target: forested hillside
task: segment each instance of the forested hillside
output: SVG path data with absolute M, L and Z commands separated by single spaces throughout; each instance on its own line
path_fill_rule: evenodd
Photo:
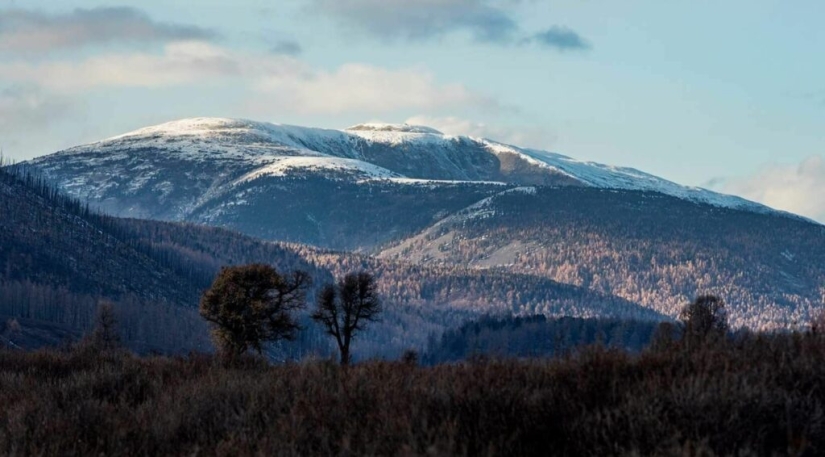
M 423 349 L 429 337 L 484 313 L 627 317 L 649 320 L 664 319 L 661 315 L 619 298 L 533 276 L 500 272 L 492 274 L 455 266 L 419 266 L 400 261 L 377 260 L 368 256 L 321 250 L 300 245 L 265 242 L 222 229 L 187 224 L 115 218 L 94 213 L 78 203 L 59 194 L 33 176 L 0 170 L 3 196 L 0 243 L 0 319 L 18 318 L 28 345 L 57 344 L 61 339 L 78 337 L 89 328 L 100 300 L 115 301 L 125 342 L 136 350 L 181 351 L 210 349 L 206 326 L 196 311 L 199 295 L 207 288 L 221 266 L 256 262 L 269 263 L 284 271 L 299 269 L 309 272 L 318 286 L 351 271 L 368 270 L 376 275 L 386 310 L 381 323 L 372 327 L 357 344 L 358 356 L 395 355 L 408 348 Z M 298 342 L 273 349 L 273 355 L 292 357 L 328 352 L 330 341 L 307 321 Z
M 672 317 L 676 316 L 683 305 L 697 295 L 711 293 L 724 297 L 730 306 L 732 325 L 759 328 L 788 328 L 805 325 L 825 300 L 825 227 L 799 218 L 769 217 L 751 212 L 705 206 L 654 193 L 577 188 L 530 188 L 504 192 L 443 220 L 417 235 L 385 249 L 380 258 L 403 259 L 425 265 L 462 265 L 534 275 L 621 297 Z
M 94 318 L 99 303 L 104 300 L 116 302 L 124 339 L 133 349 L 167 351 L 206 350 L 210 348 L 205 325 L 195 310 L 199 297 L 222 265 L 252 261 L 272 263 L 280 268 L 312 270 L 312 266 L 290 251 L 271 243 L 263 243 L 222 230 L 178 224 L 148 223 L 120 219 L 98 214 L 53 190 L 40 179 L 20 169 L 0 169 L 0 290 L 0 319 L 18 318 L 24 331 L 23 340 L 32 346 L 59 343 L 59 338 L 76 338 L 87 330 Z

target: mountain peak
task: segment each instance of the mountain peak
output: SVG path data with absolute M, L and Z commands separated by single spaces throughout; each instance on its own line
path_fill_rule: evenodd
M 132 160 L 145 161 L 142 178 L 135 178 L 132 184 L 136 192 L 148 186 L 162 186 L 166 183 L 146 170 L 167 170 L 170 158 L 180 162 L 179 171 L 194 166 L 216 167 L 216 173 L 228 179 L 229 175 L 243 176 L 265 168 L 267 176 L 336 176 L 342 179 L 358 180 L 386 177 L 469 182 L 504 182 L 516 185 L 562 186 L 567 185 L 656 192 L 695 202 L 764 213 L 770 210 L 764 206 L 735 197 L 685 186 L 633 169 L 582 161 L 550 152 L 521 148 L 483 139 L 445 135 L 430 127 L 406 124 L 362 123 L 343 130 L 336 130 L 260 122 L 243 119 L 198 117 L 178 120 L 141 129 L 89 145 L 75 147 L 52 156 L 35 159 L 32 163 L 45 168 L 58 167 L 69 157 L 93 169 L 109 162 L 113 176 L 121 176 L 133 166 Z M 72 180 L 86 195 L 94 189 L 104 193 L 108 187 L 99 185 L 99 177 L 86 176 L 85 184 Z M 187 174 L 186 183 L 194 182 Z
M 243 119 L 198 117 L 181 119 L 139 129 L 108 139 L 113 140 L 137 136 L 166 135 L 200 135 L 223 132 L 245 130 L 245 131 L 258 130 L 268 130 L 266 123 L 259 122 Z
M 400 124 L 376 123 L 363 123 L 345 129 L 346 131 L 367 132 L 385 132 L 408 133 L 428 134 L 443 135 L 443 133 L 433 128 L 424 126 L 412 125 L 406 123 Z

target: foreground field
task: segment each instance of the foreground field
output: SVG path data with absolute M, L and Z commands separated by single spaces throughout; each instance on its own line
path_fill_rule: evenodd
M 95 353 L 90 351 L 25 353 L 0 350 L 0 455 L 556 455 L 823 455 L 825 448 L 825 347 L 819 336 L 812 334 L 756 338 L 689 351 L 674 345 L 635 356 L 593 347 L 567 358 L 544 361 L 475 361 L 463 364 L 420 367 L 411 362 L 368 362 L 344 369 L 324 360 L 275 367 L 251 358 L 230 363 L 210 356 L 140 358 L 124 353 Z

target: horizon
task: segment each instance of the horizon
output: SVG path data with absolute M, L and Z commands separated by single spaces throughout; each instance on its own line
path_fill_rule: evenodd
M 274 7 L 258 1 L 235 2 L 205 1 L 194 7 L 182 1 L 113 2 L 93 0 L 61 1 L 0 2 L 0 145 L 9 159 L 24 160 L 176 119 L 215 116 L 336 129 L 371 121 L 425 125 L 451 135 L 480 136 L 515 145 L 553 151 L 581 160 L 635 168 L 678 183 L 736 195 L 821 222 L 825 222 L 825 133 L 821 127 L 825 108 L 824 65 L 814 57 L 825 42 L 825 33 L 817 22 L 825 6 L 812 0 L 794 8 L 772 1 L 677 5 L 636 2 L 633 6 L 587 2 L 542 2 L 509 0 L 383 1 L 289 0 Z

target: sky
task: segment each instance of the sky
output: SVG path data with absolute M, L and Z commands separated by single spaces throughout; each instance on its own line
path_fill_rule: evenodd
M 820 0 L 699 0 L 666 2 L 651 0 L 153 0 L 115 2 L 88 0 L 0 0 L 0 145 L 6 158 L 22 160 L 167 121 L 196 116 L 234 117 L 318 127 L 341 128 L 367 121 L 422 123 L 450 134 L 468 134 L 557 152 L 580 159 L 637 168 L 680 183 L 731 193 L 825 222 L 825 26 L 825 3 Z

